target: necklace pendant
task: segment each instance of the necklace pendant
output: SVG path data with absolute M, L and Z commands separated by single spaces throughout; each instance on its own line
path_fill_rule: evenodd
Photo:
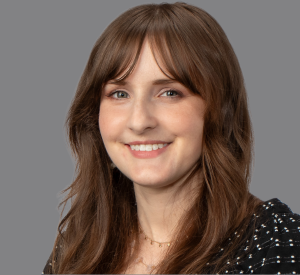
M 142 257 L 138 257 L 135 261 L 135 263 L 139 263 L 142 262 Z
M 147 265 L 147 270 L 150 274 L 152 272 L 155 267 L 156 266 L 149 264 L 151 265 Z
M 170 247 L 170 243 L 166 244 L 169 246 L 167 247 Z
M 162 247 L 162 245 L 163 244 L 159 243 L 159 247 Z

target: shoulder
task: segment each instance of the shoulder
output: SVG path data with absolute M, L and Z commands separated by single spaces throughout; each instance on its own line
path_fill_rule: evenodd
M 42 274 L 53 274 L 52 269 L 52 254 L 51 254 L 42 272 Z
M 260 222 L 256 228 L 253 240 L 250 240 L 252 244 L 248 254 L 235 268 L 240 273 L 264 273 L 283 274 L 285 273 L 296 274 L 300 273 L 300 216 L 297 214 L 292 212 L 290 208 L 279 200 L 275 198 L 265 202 L 262 207 L 259 219 Z
M 52 265 L 52 256 L 53 254 L 51 253 L 45 266 L 42 272 L 42 274 L 53 274 Z M 58 251 L 58 246 L 56 246 L 56 251 Z

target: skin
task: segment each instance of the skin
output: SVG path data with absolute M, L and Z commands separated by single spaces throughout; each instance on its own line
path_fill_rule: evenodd
M 188 208 L 191 202 L 189 194 L 193 187 L 199 186 L 199 181 L 191 182 L 178 192 L 178 188 L 194 167 L 202 152 L 202 148 L 205 102 L 199 95 L 194 95 L 188 88 L 177 82 L 167 84 L 153 85 L 153 81 L 157 79 L 168 79 L 159 68 L 153 56 L 147 40 L 145 40 L 140 57 L 133 72 L 126 78 L 127 84 L 123 86 L 112 84 L 105 84 L 103 91 L 100 105 L 99 122 L 99 128 L 107 151 L 112 161 L 123 174 L 133 181 L 136 198 L 139 221 L 145 233 L 154 240 L 164 242 L 172 239 L 172 233 L 180 218 Z M 172 142 L 164 153 L 154 158 L 146 159 L 140 159 L 133 157 L 125 143 L 141 140 L 159 140 Z M 153 256 L 164 249 L 151 246 L 147 241 L 147 250 L 143 246 L 141 251 L 145 250 L 143 255 L 146 262 L 156 261 Z M 181 96 L 175 93 L 165 93 L 171 89 L 180 92 Z M 108 95 L 116 89 L 120 92 L 108 97 Z

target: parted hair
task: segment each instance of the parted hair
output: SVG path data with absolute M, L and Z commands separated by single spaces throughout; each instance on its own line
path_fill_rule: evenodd
M 206 104 L 201 155 L 194 169 L 188 178 L 187 183 L 200 171 L 203 175 L 203 180 L 199 181 L 197 196 L 188 212 L 178 223 L 176 234 L 178 241 L 153 272 L 172 274 L 181 273 L 221 273 L 229 267 L 226 263 L 254 232 L 255 220 L 253 216 L 262 202 L 249 192 L 249 187 L 253 155 L 253 137 L 243 76 L 237 58 L 225 33 L 215 19 L 202 9 L 182 2 L 175 3 L 149 4 L 137 6 L 126 11 L 111 23 L 96 42 L 79 83 L 65 123 L 69 142 L 76 165 L 75 175 L 73 183 L 61 193 L 67 193 L 58 207 L 63 207 L 51 258 L 53 272 L 59 274 L 75 274 L 116 273 L 125 272 L 127 265 L 133 260 L 130 256 L 130 243 L 137 238 L 139 233 L 133 183 L 118 168 L 111 169 L 112 162 L 105 148 L 99 128 L 99 114 L 102 90 L 106 82 L 112 79 L 124 79 L 132 72 L 139 57 L 143 43 L 147 37 L 156 62 L 165 75 L 181 83 L 193 93 L 201 96 Z M 242 232 L 240 238 L 232 238 L 230 245 L 226 245 L 227 239 L 237 231 Z M 72 202 L 70 209 L 62 219 L 63 212 L 68 201 Z M 224 247 L 223 253 L 219 255 L 220 247 Z

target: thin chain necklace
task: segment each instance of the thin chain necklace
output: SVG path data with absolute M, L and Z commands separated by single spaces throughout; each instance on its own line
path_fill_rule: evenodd
M 165 242 L 158 242 L 154 240 L 147 236 L 141 226 L 139 220 L 138 222 L 139 228 L 141 233 L 143 233 L 145 240 L 149 239 L 150 240 L 150 244 L 153 245 L 153 243 L 157 243 L 159 246 L 160 247 L 161 247 L 166 244 L 169 248 L 170 246 L 173 241 Z
M 158 242 L 152 239 L 146 235 L 140 224 L 139 219 L 138 221 L 139 233 L 142 233 L 144 235 L 144 239 L 147 240 L 149 239 L 150 240 L 150 244 L 153 245 L 153 243 L 157 243 L 161 248 L 163 245 L 167 245 L 169 248 L 172 242 L 173 241 L 165 242 Z M 147 271 L 147 272 L 152 273 L 155 268 L 156 268 L 158 264 L 147 264 L 143 261 L 143 257 L 137 257 L 134 262 L 137 264 L 140 263 L 144 265 L 146 267 Z

